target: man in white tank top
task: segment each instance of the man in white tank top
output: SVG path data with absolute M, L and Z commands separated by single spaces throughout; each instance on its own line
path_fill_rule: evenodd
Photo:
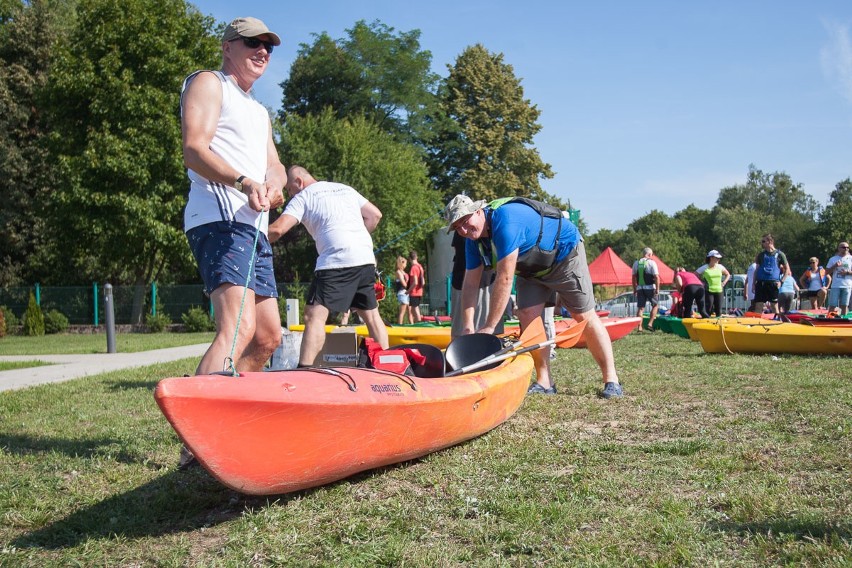
M 244 293 L 256 235 L 255 269 L 249 280 L 239 335 L 234 352 L 234 363 L 238 371 L 260 371 L 281 340 L 281 326 L 277 303 L 277 289 L 272 268 L 271 247 L 266 236 L 269 210 L 284 203 L 282 189 L 286 181 L 286 171 L 278 156 L 272 137 L 271 121 L 265 108 L 251 96 L 252 85 L 265 73 L 274 46 L 280 45 L 280 38 L 257 18 L 237 18 L 227 26 L 222 38 L 222 71 L 200 71 L 186 78 L 181 99 L 184 160 L 191 183 L 184 226 L 215 313 L 217 334 L 196 370 L 198 374 L 222 371 L 231 350 Z
M 277 302 L 277 288 L 273 271 L 271 246 L 266 235 L 269 210 L 284 203 L 282 189 L 286 181 L 286 171 L 278 156 L 272 137 L 271 121 L 265 108 L 252 97 L 251 88 L 266 70 L 274 46 L 280 45 L 280 38 L 257 18 L 237 18 L 227 26 L 222 36 L 222 67 L 220 71 L 198 71 L 185 80 L 181 97 L 181 118 L 184 160 L 191 183 L 184 219 L 184 228 L 214 310 L 217 333 L 197 368 L 196 375 L 225 370 L 233 347 L 233 364 L 237 371 L 260 371 L 281 341 L 281 325 Z M 180 469 L 198 462 L 185 446 L 181 452 Z M 235 339 L 239 319 L 239 336 Z
M 372 338 L 384 348 L 388 349 L 388 334 L 380 316 L 374 288 L 376 263 L 371 235 L 382 217 L 381 211 L 353 188 L 341 183 L 318 181 L 303 167 L 294 165 L 289 170 L 286 188 L 291 198 L 282 214 L 269 228 L 269 238 L 273 243 L 299 223 L 303 224 L 315 241 L 318 255 L 314 276 L 306 301 L 305 314 L 305 329 L 302 340 L 299 366 L 312 366 L 325 341 L 325 324 L 330 312 L 343 312 L 353 308 L 366 324 Z

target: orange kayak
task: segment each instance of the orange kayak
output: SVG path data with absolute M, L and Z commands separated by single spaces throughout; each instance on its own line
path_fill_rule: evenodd
M 419 457 L 487 433 L 513 415 L 524 399 L 533 368 L 532 358 L 525 354 L 508 360 L 496 368 L 450 378 L 421 378 L 362 368 L 303 369 L 242 374 L 238 377 L 218 375 L 163 379 L 154 392 L 158 405 L 179 436 L 206 469 L 226 487 L 251 495 L 281 494 L 326 484 L 363 471 Z

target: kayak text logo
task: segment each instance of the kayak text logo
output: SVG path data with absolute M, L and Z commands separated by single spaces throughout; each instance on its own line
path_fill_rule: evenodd
M 403 391 L 399 385 L 387 384 L 371 384 L 371 391 L 379 393 L 400 393 Z

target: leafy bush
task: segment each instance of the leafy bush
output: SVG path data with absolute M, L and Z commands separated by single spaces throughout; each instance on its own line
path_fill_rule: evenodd
M 12 310 L 5 306 L 0 306 L 0 313 L 2 313 L 5 321 L 5 334 L 12 335 L 18 332 L 18 328 L 21 323 Z
M 7 332 L 12 333 L 14 328 L 21 324 L 20 323 L 17 317 L 12 310 L 5 306 L 0 306 L 0 312 L 2 312 L 6 323 L 6 328 Z
M 4 337 L 6 334 L 6 323 L 3 309 L 0 309 L 0 338 Z
M 147 328 L 150 333 L 158 333 L 164 331 L 168 325 L 172 323 L 171 319 L 167 314 L 159 313 L 156 315 L 148 314 L 146 317 L 146 324 Z
M 45 333 L 48 334 L 64 333 L 69 327 L 69 320 L 64 314 L 57 310 L 54 309 L 47 312 L 44 317 Z
M 208 312 L 201 308 L 193 305 L 186 313 L 182 314 L 181 318 L 187 332 L 203 332 L 215 330 L 215 324 Z
M 23 333 L 27 336 L 43 336 L 45 333 L 45 325 L 44 316 L 40 307 L 36 302 L 34 292 L 30 292 L 29 300 L 27 309 L 23 319 Z

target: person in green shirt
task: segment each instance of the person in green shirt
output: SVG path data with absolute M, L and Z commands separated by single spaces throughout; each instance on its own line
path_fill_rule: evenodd
M 706 309 L 707 313 L 714 314 L 718 317 L 723 314 L 722 301 L 723 291 L 724 287 L 731 278 L 731 273 L 719 262 L 722 257 L 718 250 L 713 249 L 707 253 L 706 260 L 706 264 L 698 268 L 696 272 L 705 284 L 706 290 Z

